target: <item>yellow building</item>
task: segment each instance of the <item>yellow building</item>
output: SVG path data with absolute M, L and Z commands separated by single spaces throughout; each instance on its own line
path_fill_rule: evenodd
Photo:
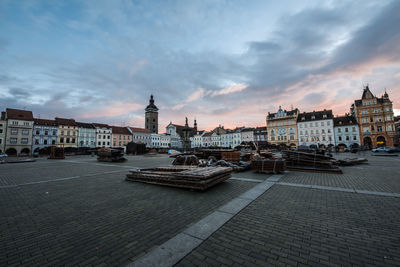
M 78 147 L 78 125 L 75 121 L 74 119 L 56 118 L 55 117 L 56 124 L 57 122 L 58 128 L 57 145 L 62 145 L 65 147 Z
M 297 119 L 299 112 L 298 108 L 288 111 L 282 110 L 281 105 L 276 113 L 268 113 L 266 120 L 268 136 L 268 143 L 276 145 L 284 145 L 292 147 L 297 147 L 298 145 Z

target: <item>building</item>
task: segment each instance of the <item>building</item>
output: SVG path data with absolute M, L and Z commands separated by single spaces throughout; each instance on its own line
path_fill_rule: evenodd
M 33 127 L 34 122 L 33 115 L 31 111 L 22 110 L 7 108 L 4 114 L 4 121 L 6 121 L 6 127 L 5 144 L 4 148 L 5 152 L 9 155 L 18 155 L 22 154 L 27 155 L 31 154 L 32 145 Z
M 220 135 L 221 141 L 221 147 L 228 148 L 232 148 L 233 146 L 233 135 L 234 131 L 229 129 L 227 129 L 224 133 Z
M 334 130 L 333 115 L 332 110 L 325 110 L 321 111 L 305 112 L 298 114 L 297 121 L 297 127 L 299 139 L 298 138 L 299 145 L 305 145 L 307 146 L 314 145 L 318 146 L 323 145 L 327 146 L 331 145 L 335 145 L 334 134 Z
M 74 119 L 59 118 L 57 117 L 56 116 L 55 120 L 58 126 L 57 145 L 63 146 L 66 147 L 77 147 L 78 145 L 77 139 L 78 135 L 78 126 Z
M 368 86 L 366 86 L 363 90 L 362 98 L 355 101 L 351 108 L 351 113 L 357 120 L 360 126 L 360 133 L 361 145 L 371 147 L 390 146 L 394 145 L 395 130 L 394 119 L 394 115 L 392 107 L 392 103 L 389 98 L 389 96 L 386 91 L 381 98 L 379 98 L 373 95 Z
M 155 148 L 160 148 L 161 146 L 161 135 L 159 135 L 161 134 L 151 133 L 151 143 L 150 147 Z
M 96 129 L 94 125 L 90 123 L 77 122 L 78 130 L 78 147 L 84 147 L 95 148 L 96 146 L 96 139 L 97 133 Z
M 154 103 L 153 95 L 150 96 L 149 105 L 146 107 L 145 112 L 145 128 L 151 132 L 151 133 L 155 133 L 158 134 L 158 110 L 159 110 Z
M 396 146 L 400 146 L 400 116 L 395 116 L 397 117 L 394 117 L 395 128 L 395 132 L 394 145 Z
M 242 140 L 241 135 L 241 130 L 245 127 L 240 127 L 242 128 L 237 128 L 233 130 L 232 135 L 232 141 L 231 148 L 234 148 L 240 145 L 242 141 L 240 140 Z
M 335 144 L 338 145 L 344 145 L 348 148 L 355 144 L 360 145 L 360 141 L 359 128 L 358 124 L 356 120 L 352 115 L 346 114 L 345 116 L 341 116 L 333 118 L 334 126 L 334 130 Z
M 57 137 L 58 127 L 57 122 L 54 120 L 42 119 L 34 118 L 33 134 L 32 147 L 33 152 L 38 152 L 38 150 L 49 146 L 56 145 L 57 141 Z
M 141 143 L 146 144 L 147 148 L 151 146 L 151 131 L 147 129 L 131 127 L 128 127 L 128 129 L 131 133 L 132 135 L 132 141 L 135 143 Z
M 170 134 L 171 142 L 171 147 L 178 148 L 183 148 L 184 132 L 185 126 L 174 124 L 171 121 L 166 127 L 166 132 L 169 136 Z M 194 122 L 194 127 L 189 127 L 187 128 L 189 133 L 189 139 L 190 141 L 197 132 L 197 123 L 195 119 Z
M 96 147 L 112 147 L 111 138 L 112 134 L 112 130 L 111 126 L 107 125 L 108 124 L 93 123 L 93 125 L 96 129 Z
M 191 146 L 192 148 L 196 148 L 203 147 L 203 141 L 202 143 L 203 136 L 205 132 L 206 131 L 197 131 L 196 134 L 193 135 L 193 137 L 191 137 Z
M 160 135 L 160 147 L 163 148 L 170 148 L 171 146 L 171 139 L 170 135 L 169 135 L 165 133 Z
M 254 128 L 245 128 L 241 129 L 241 142 L 246 142 L 246 143 L 250 142 L 254 142 L 255 141 L 254 136 Z
M 268 140 L 267 129 L 267 127 L 256 127 L 254 130 L 254 141 L 259 144 L 266 144 Z
M 275 145 L 284 145 L 292 147 L 297 147 L 298 145 L 297 119 L 299 112 L 297 108 L 289 111 L 283 110 L 280 105 L 278 111 L 275 113 L 269 113 L 266 120 L 268 135 L 268 142 Z
M 133 136 L 131 132 L 127 127 L 111 126 L 112 130 L 112 147 L 116 148 L 120 148 L 123 147 L 125 151 L 126 149 L 126 145 L 133 140 Z
M 0 154 L 5 152 L 6 129 L 5 112 L 2 112 L 0 118 Z
M 205 132 L 202 137 L 202 143 L 203 147 L 208 147 L 212 146 L 212 139 L 211 139 L 213 132 Z
M 215 131 L 216 132 L 212 132 L 211 137 L 211 146 L 214 147 L 220 147 L 221 145 L 221 135 Z

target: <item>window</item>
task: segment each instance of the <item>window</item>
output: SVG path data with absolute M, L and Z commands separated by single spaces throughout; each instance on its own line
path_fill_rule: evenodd
M 21 143 L 24 144 L 28 144 L 28 138 L 21 138 Z
M 66 143 L 70 143 L 70 138 L 68 136 L 66 139 Z
M 356 128 L 354 127 L 352 127 L 352 132 L 355 132 L 356 130 Z
M 47 146 L 48 141 L 46 138 L 44 141 L 45 146 L 46 144 Z
M 13 135 L 17 135 L 18 133 L 18 129 L 11 129 L 11 134 Z
M 340 136 L 338 136 L 338 140 L 341 141 L 342 141 L 342 137 Z
M 382 132 L 382 126 L 377 126 L 377 132 Z
M 38 145 L 39 143 L 39 139 L 35 139 L 35 145 Z
M 45 135 L 48 135 L 48 130 L 45 130 Z
M 327 126 L 330 126 L 330 121 L 327 121 Z
M 70 143 L 75 143 L 75 138 L 72 138 L 72 142 Z
M 350 140 L 349 136 L 346 136 L 346 141 L 349 141 Z
M 98 142 L 98 146 L 102 145 L 101 144 L 101 142 Z
M 346 134 L 348 132 L 348 128 L 346 126 L 345 130 Z
M 64 143 L 64 138 L 62 136 L 60 139 L 60 143 Z
M 17 142 L 17 138 L 10 138 L 10 143 L 12 144 L 16 144 Z
M 22 131 L 22 135 L 29 135 L 29 130 L 23 129 Z
M 38 130 L 36 130 L 36 135 L 39 135 L 40 133 L 40 131 Z
M 321 122 L 321 126 L 324 126 L 324 122 Z
M 357 140 L 357 136 L 353 136 L 353 140 L 356 141 Z
M 56 135 L 56 131 L 54 129 L 52 133 L 54 135 Z
M 18 125 L 18 121 L 12 121 L 12 125 Z
M 315 122 L 315 126 L 318 127 L 318 122 Z

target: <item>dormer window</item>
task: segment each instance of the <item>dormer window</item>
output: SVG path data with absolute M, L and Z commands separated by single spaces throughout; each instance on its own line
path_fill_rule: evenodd
M 311 119 L 315 119 L 315 118 L 314 114 L 311 118 Z
M 302 120 L 305 120 L 305 117 L 302 117 Z
M 326 118 L 328 116 L 325 114 L 324 113 L 323 118 Z

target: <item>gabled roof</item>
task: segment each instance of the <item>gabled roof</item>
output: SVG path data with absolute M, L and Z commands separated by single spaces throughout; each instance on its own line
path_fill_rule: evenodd
M 332 120 L 334 120 L 334 126 L 340 126 L 353 125 L 357 125 L 357 123 L 356 119 L 352 116 L 338 116 L 340 117 L 336 117 Z
M 312 121 L 322 120 L 333 119 L 333 114 L 332 110 L 324 110 L 322 111 L 304 112 L 299 114 L 297 120 L 297 122 L 301 122 Z M 324 116 L 325 114 L 325 118 Z
M 34 125 L 38 125 L 51 126 L 57 126 L 57 122 L 55 120 L 51 120 L 45 119 L 34 118 Z
M 94 125 L 90 123 L 76 122 L 77 126 L 81 128 L 95 129 L 95 126 Z
M 132 131 L 133 132 L 149 133 L 151 133 L 151 131 L 147 129 L 142 128 L 130 127 L 129 127 Z
M 77 126 L 77 125 L 74 119 L 59 118 L 57 117 L 56 116 L 55 121 L 56 121 L 58 125 L 76 126 Z
M 112 134 L 130 135 L 131 135 L 131 133 L 126 127 L 112 126 L 111 125 L 112 129 Z
M 110 128 L 110 126 L 106 124 L 98 123 L 93 123 L 94 126 L 100 128 Z
M 8 108 L 6 110 L 6 115 L 7 119 L 13 119 L 22 120 L 33 121 L 33 116 L 32 111 L 23 110 Z
M 202 136 L 205 137 L 212 137 L 210 136 L 214 133 L 212 132 L 207 132 Z

